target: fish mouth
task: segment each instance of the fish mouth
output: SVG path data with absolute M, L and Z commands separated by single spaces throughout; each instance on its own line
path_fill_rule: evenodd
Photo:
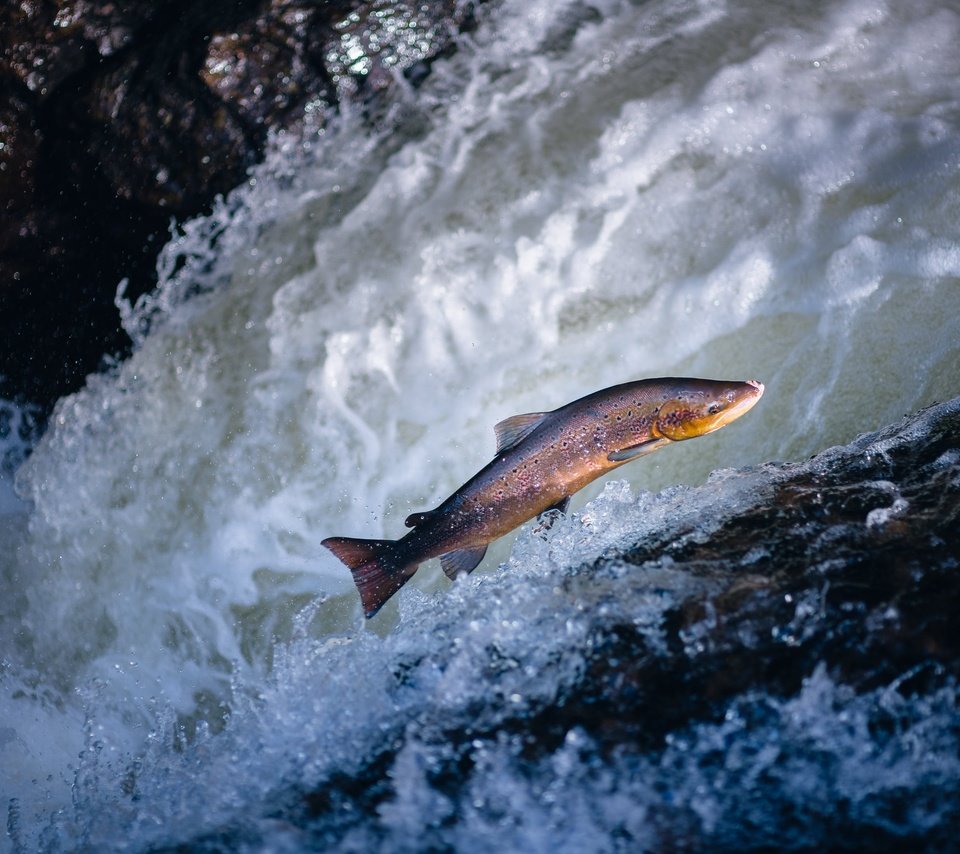
M 764 384 L 757 380 L 747 380 L 739 390 L 736 401 L 717 415 L 704 432 L 712 432 L 726 425 L 739 418 L 755 406 L 762 396 L 765 390 Z

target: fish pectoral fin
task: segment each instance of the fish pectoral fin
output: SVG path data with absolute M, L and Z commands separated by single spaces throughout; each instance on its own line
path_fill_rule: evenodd
M 632 460 L 653 452 L 670 441 L 662 438 L 655 438 L 608 454 L 607 459 L 612 462 L 624 462 Z
M 460 574 L 470 574 L 482 560 L 488 547 L 484 545 L 479 547 L 462 549 L 442 555 L 440 559 L 442 568 L 447 577 L 454 581 Z
M 406 519 L 404 523 L 406 527 L 415 527 L 420 525 L 429 520 L 437 511 L 435 510 L 421 512 L 410 514 Z
M 533 431 L 549 413 L 537 412 L 513 416 L 497 423 L 494 428 L 497 442 L 496 453 L 500 453 L 514 447 Z
M 538 514 L 538 518 L 542 518 L 543 516 L 551 511 L 557 511 L 562 514 L 566 514 L 568 508 L 571 500 L 571 496 L 567 496 L 562 499 Z

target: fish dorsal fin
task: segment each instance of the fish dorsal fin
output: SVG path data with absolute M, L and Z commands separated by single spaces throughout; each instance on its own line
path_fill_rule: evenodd
M 470 574 L 482 560 L 487 549 L 486 545 L 475 548 L 465 548 L 442 555 L 440 559 L 442 568 L 447 577 L 454 581 L 460 574 Z
M 433 510 L 410 514 L 406 519 L 404 523 L 406 527 L 415 527 L 420 525 L 427 521 L 438 512 L 436 509 Z
M 496 453 L 500 453 L 514 447 L 534 430 L 549 413 L 537 412 L 512 416 L 496 424 L 494 428 L 497 441 L 497 448 Z

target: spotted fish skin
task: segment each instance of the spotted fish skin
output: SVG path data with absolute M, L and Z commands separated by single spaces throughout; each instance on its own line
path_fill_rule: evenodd
M 729 381 L 670 377 L 635 381 L 600 390 L 550 412 L 530 413 L 506 419 L 495 426 L 498 447 L 496 457 L 434 510 L 412 514 L 405 522 L 412 530 L 400 540 L 368 540 L 340 537 L 329 537 L 322 543 L 351 569 L 367 619 L 375 615 L 428 558 L 440 557 L 444 571 L 450 578 L 472 571 L 483 557 L 488 544 L 548 509 L 565 509 L 571 495 L 600 476 L 671 443 L 709 434 L 742 416 L 760 400 L 765 388 L 759 381 Z

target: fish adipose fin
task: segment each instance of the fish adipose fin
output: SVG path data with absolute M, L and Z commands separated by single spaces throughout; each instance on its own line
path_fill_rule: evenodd
M 497 442 L 496 453 L 500 453 L 514 447 L 533 431 L 549 413 L 539 412 L 519 415 L 508 418 L 496 424 L 494 428 Z
M 322 545 L 334 553 L 351 571 L 355 583 L 359 591 L 366 619 L 373 617 L 391 596 L 396 593 L 417 570 L 417 564 L 410 565 L 399 562 L 397 558 L 397 541 L 385 540 L 370 540 L 341 537 L 331 537 L 322 541 Z
M 454 580 L 461 574 L 470 574 L 482 560 L 487 550 L 487 545 L 475 548 L 459 550 L 442 555 L 440 559 L 442 568 L 449 579 Z
M 608 454 L 608 460 L 612 462 L 626 462 L 640 457 L 650 453 L 665 445 L 669 440 L 661 438 L 657 438 L 628 447 Z
M 405 526 L 410 528 L 418 526 L 429 520 L 433 516 L 437 513 L 437 510 L 433 510 L 410 514 L 405 521 Z

